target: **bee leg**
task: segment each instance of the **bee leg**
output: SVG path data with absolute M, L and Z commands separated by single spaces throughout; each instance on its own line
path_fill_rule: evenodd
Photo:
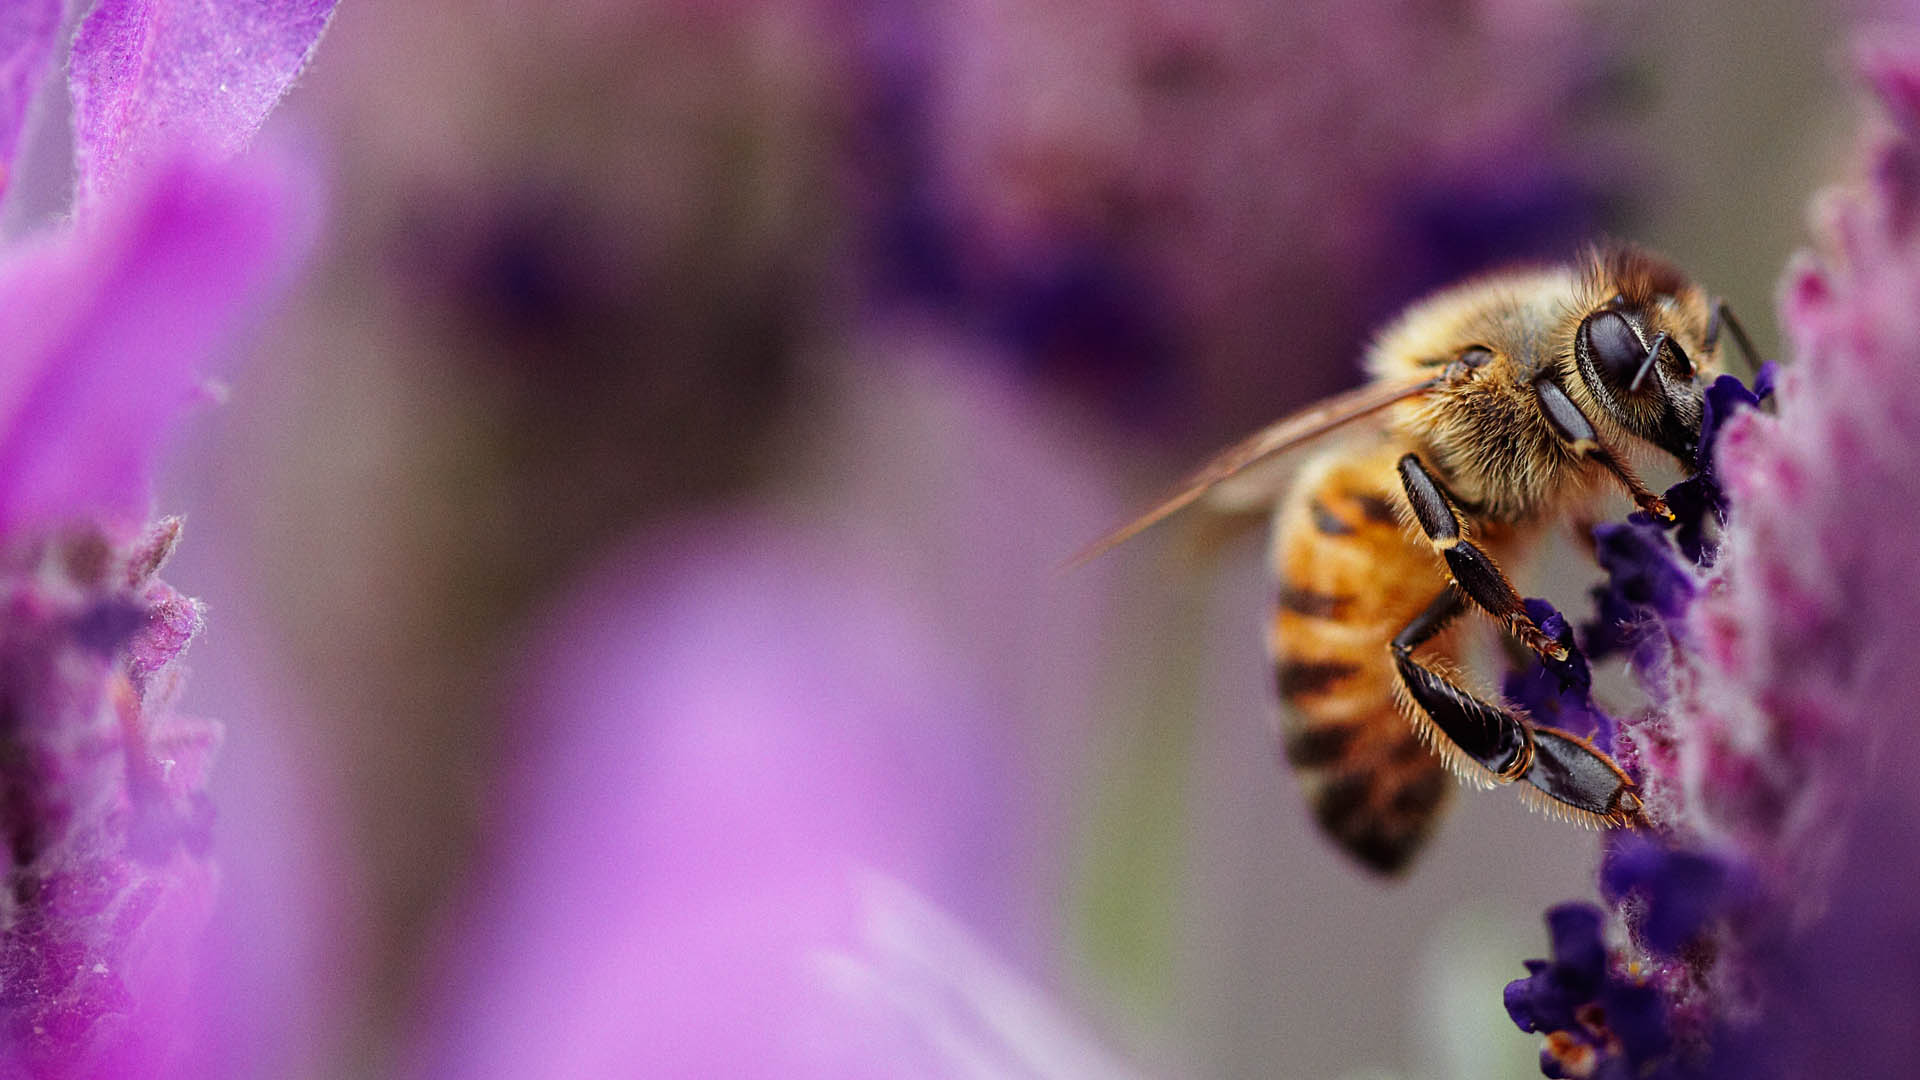
M 1589 741 L 1551 727 L 1535 726 L 1531 728 L 1535 752 L 1532 768 L 1524 776 L 1529 785 L 1564 806 L 1598 818 L 1608 824 L 1622 826 L 1637 823 L 1643 803 L 1631 778 L 1606 754 L 1593 746 Z
M 1442 630 L 1465 609 L 1465 600 L 1459 588 L 1449 587 L 1395 637 L 1390 645 L 1401 682 L 1410 698 L 1449 745 L 1435 744 L 1435 749 L 1452 762 L 1456 754 L 1472 760 L 1506 783 L 1530 774 L 1535 755 L 1534 743 L 1526 725 L 1510 711 L 1476 698 L 1443 675 L 1419 662 L 1413 655 L 1417 648 Z
M 1520 596 L 1493 559 L 1462 534 L 1453 499 L 1414 454 L 1407 454 L 1398 460 L 1399 473 L 1414 514 L 1430 542 L 1442 556 L 1456 585 L 1468 598 L 1507 625 L 1510 631 L 1534 652 L 1561 661 L 1567 658 L 1566 648 L 1542 633 L 1527 614 Z
M 1722 326 L 1729 330 L 1746 363 L 1749 376 L 1757 372 L 1760 362 L 1758 353 L 1749 337 L 1724 300 L 1716 298 L 1713 303 L 1710 319 L 1703 341 L 1704 348 L 1710 352 L 1715 349 Z
M 1462 756 L 1477 763 L 1504 784 L 1522 780 L 1562 812 L 1589 823 L 1622 826 L 1638 824 L 1643 803 L 1634 782 L 1612 758 L 1585 739 L 1556 728 L 1536 725 L 1505 708 L 1476 698 L 1439 672 L 1419 662 L 1412 654 L 1465 610 L 1465 599 L 1457 587 L 1448 587 L 1392 640 L 1391 648 L 1401 682 L 1408 696 L 1432 724 L 1430 735 L 1444 736 L 1445 742 L 1434 741 L 1435 749 L 1452 765 Z
M 1664 521 L 1672 522 L 1674 515 L 1663 499 L 1651 492 L 1627 464 L 1602 443 L 1591 423 L 1559 385 L 1550 379 L 1542 379 L 1534 384 L 1534 390 L 1543 414 L 1569 449 L 1602 465 L 1620 481 L 1641 509 Z

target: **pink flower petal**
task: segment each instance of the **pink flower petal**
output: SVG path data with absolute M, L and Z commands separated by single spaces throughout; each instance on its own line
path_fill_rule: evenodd
M 69 232 L 13 254 L 0 269 L 0 393 L 0 536 L 31 526 L 93 521 L 124 534 L 146 519 L 153 458 L 179 411 L 201 394 L 210 359 L 228 344 L 236 325 L 283 279 L 312 234 L 317 200 L 311 183 L 285 162 L 254 161 L 220 166 L 179 164 L 169 167 L 136 201 L 90 228 Z
M 204 1080 L 327 1075 L 339 1035 L 335 1028 L 357 949 L 356 923 L 349 914 L 356 881 L 337 784 L 346 773 L 289 674 L 262 618 L 261 592 L 243 570 L 232 528 L 223 528 L 219 510 L 189 499 L 194 527 L 169 575 L 191 581 L 217 614 L 213 639 L 187 654 L 191 672 L 181 702 L 193 712 L 225 720 L 227 735 L 205 790 L 216 811 L 211 853 L 219 876 L 206 930 L 189 955 L 195 980 L 175 1022 L 173 1053 L 156 1072 L 172 1080 Z
M 1046 995 L 931 900 L 882 875 L 865 874 L 855 884 L 857 940 L 851 947 L 816 953 L 813 967 L 849 1020 L 868 1034 L 869 1059 L 895 1076 L 1019 1076 L 1047 1080 L 1126 1080 L 1139 1074 L 1108 1051 Z
M 79 206 L 83 209 L 124 188 L 138 173 L 184 147 L 219 155 L 233 154 L 245 145 L 308 62 L 337 0 L 100 0 L 75 33 L 70 64 Z
M 856 869 L 870 865 L 975 916 L 1000 901 L 1019 838 L 1001 817 L 1007 788 L 986 736 L 992 718 L 980 695 L 941 655 L 934 632 L 903 594 L 826 539 L 741 526 L 695 531 L 595 579 L 544 641 L 523 684 L 532 698 L 520 724 L 527 744 L 494 797 L 501 819 L 484 892 L 449 942 L 450 979 L 422 1048 L 424 1076 L 618 1075 L 895 1076 L 811 962 L 815 955 L 856 945 Z

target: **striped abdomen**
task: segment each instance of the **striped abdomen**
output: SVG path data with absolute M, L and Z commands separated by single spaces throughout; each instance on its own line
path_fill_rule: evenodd
M 1389 643 L 1446 585 L 1444 571 L 1428 546 L 1414 541 L 1403 531 L 1393 508 L 1401 502 L 1394 463 L 1405 448 L 1391 442 L 1373 448 L 1333 453 L 1308 464 L 1279 512 L 1271 552 L 1279 589 L 1269 641 L 1281 701 L 1279 733 L 1284 755 L 1297 772 L 1318 822 L 1337 843 L 1370 868 L 1389 873 L 1402 870 L 1426 839 L 1454 782 L 1442 762 L 1425 747 L 1397 703 Z M 1445 657 L 1448 643 L 1443 637 L 1428 652 Z

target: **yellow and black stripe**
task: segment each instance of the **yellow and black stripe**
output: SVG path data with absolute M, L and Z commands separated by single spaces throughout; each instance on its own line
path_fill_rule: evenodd
M 1279 582 L 1269 640 L 1281 708 L 1278 733 L 1283 757 L 1299 776 L 1317 821 L 1333 840 L 1363 864 L 1383 874 L 1404 870 L 1429 835 L 1454 784 L 1444 764 L 1423 745 L 1397 698 L 1389 642 L 1446 582 L 1426 543 L 1411 536 L 1401 518 L 1395 461 L 1404 448 L 1385 442 L 1375 450 L 1333 453 L 1307 465 L 1279 516 L 1274 534 L 1273 565 Z

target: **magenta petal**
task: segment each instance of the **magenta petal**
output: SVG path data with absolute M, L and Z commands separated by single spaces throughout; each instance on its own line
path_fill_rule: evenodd
M 1920 127 L 1920 49 L 1910 40 L 1900 40 L 1896 37 L 1894 41 L 1878 41 L 1858 48 L 1858 63 L 1867 82 L 1874 90 L 1893 119 L 1903 127 L 1912 130 Z
M 355 881 L 335 786 L 347 770 L 333 758 L 324 725 L 307 712 L 261 618 L 260 591 L 236 568 L 238 545 L 214 508 L 194 503 L 194 527 L 170 573 L 177 580 L 194 580 L 216 614 L 214 639 L 188 653 L 191 679 L 181 700 L 227 722 L 227 737 L 205 791 L 216 812 L 211 856 L 217 861 L 218 885 L 206 933 L 188 959 L 195 977 L 178 1021 L 173 1055 L 159 1074 L 172 1080 L 206 1080 L 329 1075 L 318 1063 L 330 1059 L 340 988 L 353 985 L 347 973 L 355 952 L 355 922 L 346 917 Z
M 4 194 L 11 176 L 11 167 L 29 106 L 43 83 L 48 61 L 60 26 L 62 3 L 58 0 L 11 0 L 0 8 L 0 194 Z
M 242 149 L 308 62 L 337 0 L 99 0 L 76 32 L 70 58 L 79 207 L 87 209 L 107 193 L 123 190 L 139 173 L 183 148 L 225 156 Z
M 228 344 L 237 324 L 284 277 L 312 234 L 316 201 L 311 183 L 284 162 L 246 161 L 220 166 L 172 165 L 130 205 L 86 228 L 15 253 L 0 272 L 0 423 L 0 537 L 30 526 L 93 521 L 123 533 L 146 519 L 153 457 L 181 409 L 200 395 L 211 357 Z
M 695 531 L 597 577 L 544 639 L 520 684 L 530 699 L 518 725 L 524 744 L 492 798 L 498 814 L 482 895 L 448 940 L 449 980 L 421 1049 L 422 1075 L 470 1077 L 626 1075 L 898 1076 L 866 1027 L 849 1021 L 816 958 L 857 946 L 859 868 L 871 867 L 981 925 L 992 925 L 1021 838 L 1001 818 L 1008 792 L 987 737 L 993 719 L 979 688 L 954 671 L 912 594 L 884 580 L 832 539 L 746 525 Z

